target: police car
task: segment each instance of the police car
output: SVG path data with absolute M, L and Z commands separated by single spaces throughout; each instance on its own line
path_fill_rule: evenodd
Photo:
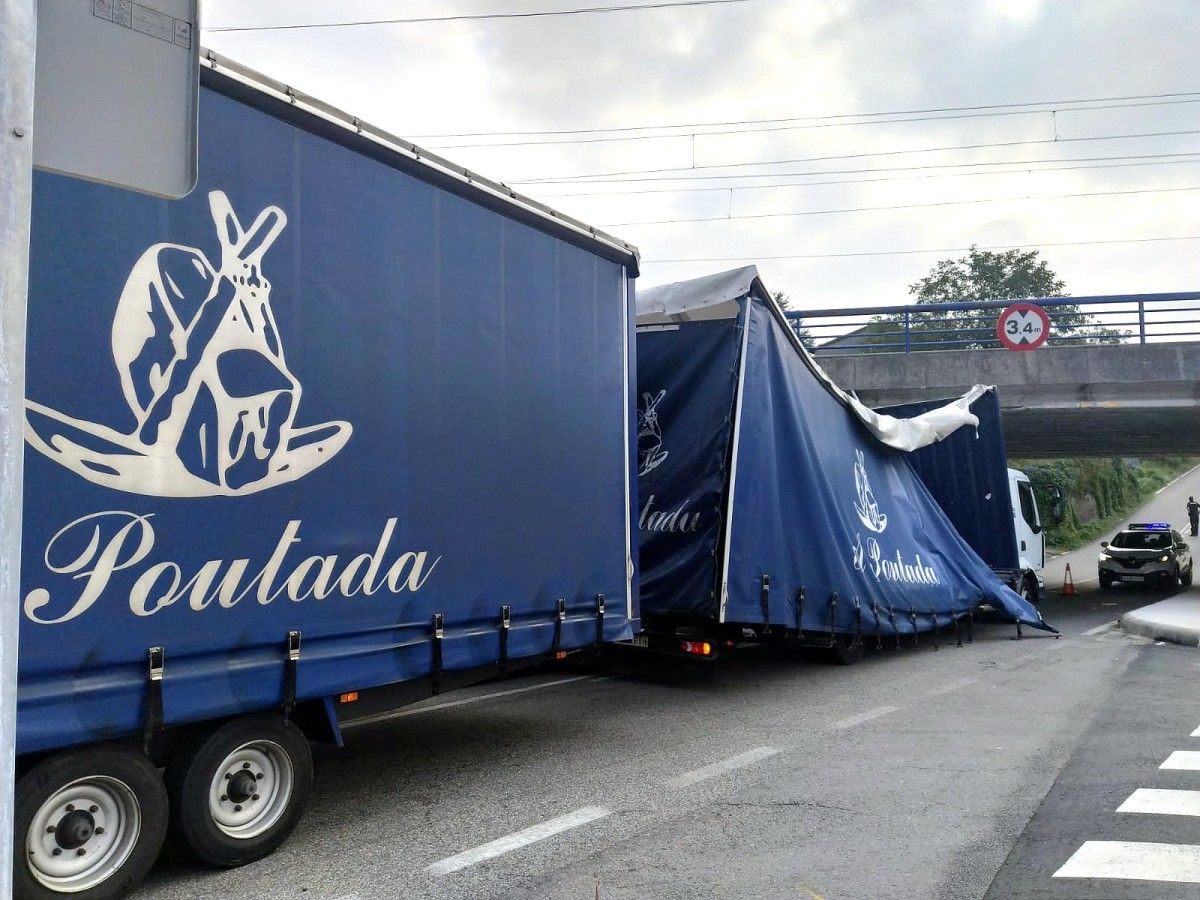
M 1191 585 L 1193 576 L 1193 563 L 1190 547 L 1178 531 L 1171 528 L 1170 523 L 1157 522 L 1153 523 L 1132 523 L 1113 538 L 1111 542 L 1102 542 L 1098 562 L 1099 583 L 1102 589 L 1110 588 L 1115 582 L 1154 583 L 1160 586 Z

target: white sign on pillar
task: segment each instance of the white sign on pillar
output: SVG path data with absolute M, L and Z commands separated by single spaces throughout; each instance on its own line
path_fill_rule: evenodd
M 38 4 L 34 138 L 35 167 L 170 198 L 186 196 L 195 185 L 197 174 L 197 116 L 199 57 L 198 0 L 43 0 Z

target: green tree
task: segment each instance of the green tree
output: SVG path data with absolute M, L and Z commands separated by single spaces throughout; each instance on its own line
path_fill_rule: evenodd
M 917 305 L 1066 296 L 1064 283 L 1035 250 L 984 251 L 972 246 L 964 257 L 938 261 L 928 274 L 909 286 L 909 293 L 915 296 Z M 908 315 L 911 349 L 947 349 L 946 341 L 963 341 L 950 346 L 954 349 L 986 348 L 999 346 L 993 332 L 996 313 L 989 310 L 944 311 Z M 1060 341 L 1070 340 L 1074 343 L 1116 343 L 1129 332 L 1100 326 L 1074 303 L 1051 308 L 1052 332 Z M 904 326 L 904 314 L 876 317 L 864 330 L 863 343 L 894 343 L 901 339 L 895 335 L 872 338 L 871 332 L 901 330 Z

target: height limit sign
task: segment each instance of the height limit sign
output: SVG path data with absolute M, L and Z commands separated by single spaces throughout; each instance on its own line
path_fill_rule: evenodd
M 1048 315 L 1042 307 L 1031 303 L 1018 303 L 1009 306 L 1002 311 L 997 322 L 997 334 L 1000 341 L 1007 349 L 1018 351 L 1035 350 L 1044 344 L 1050 333 L 1051 322 Z

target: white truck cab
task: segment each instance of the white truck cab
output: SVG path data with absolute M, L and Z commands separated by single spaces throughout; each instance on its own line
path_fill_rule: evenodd
M 1032 602 L 1037 602 L 1040 597 L 1044 583 L 1041 573 L 1045 563 L 1045 536 L 1032 486 L 1028 477 L 1019 470 L 1008 468 L 1009 489 L 1014 518 L 1014 528 L 1021 572 L 1019 583 L 1014 588 Z

